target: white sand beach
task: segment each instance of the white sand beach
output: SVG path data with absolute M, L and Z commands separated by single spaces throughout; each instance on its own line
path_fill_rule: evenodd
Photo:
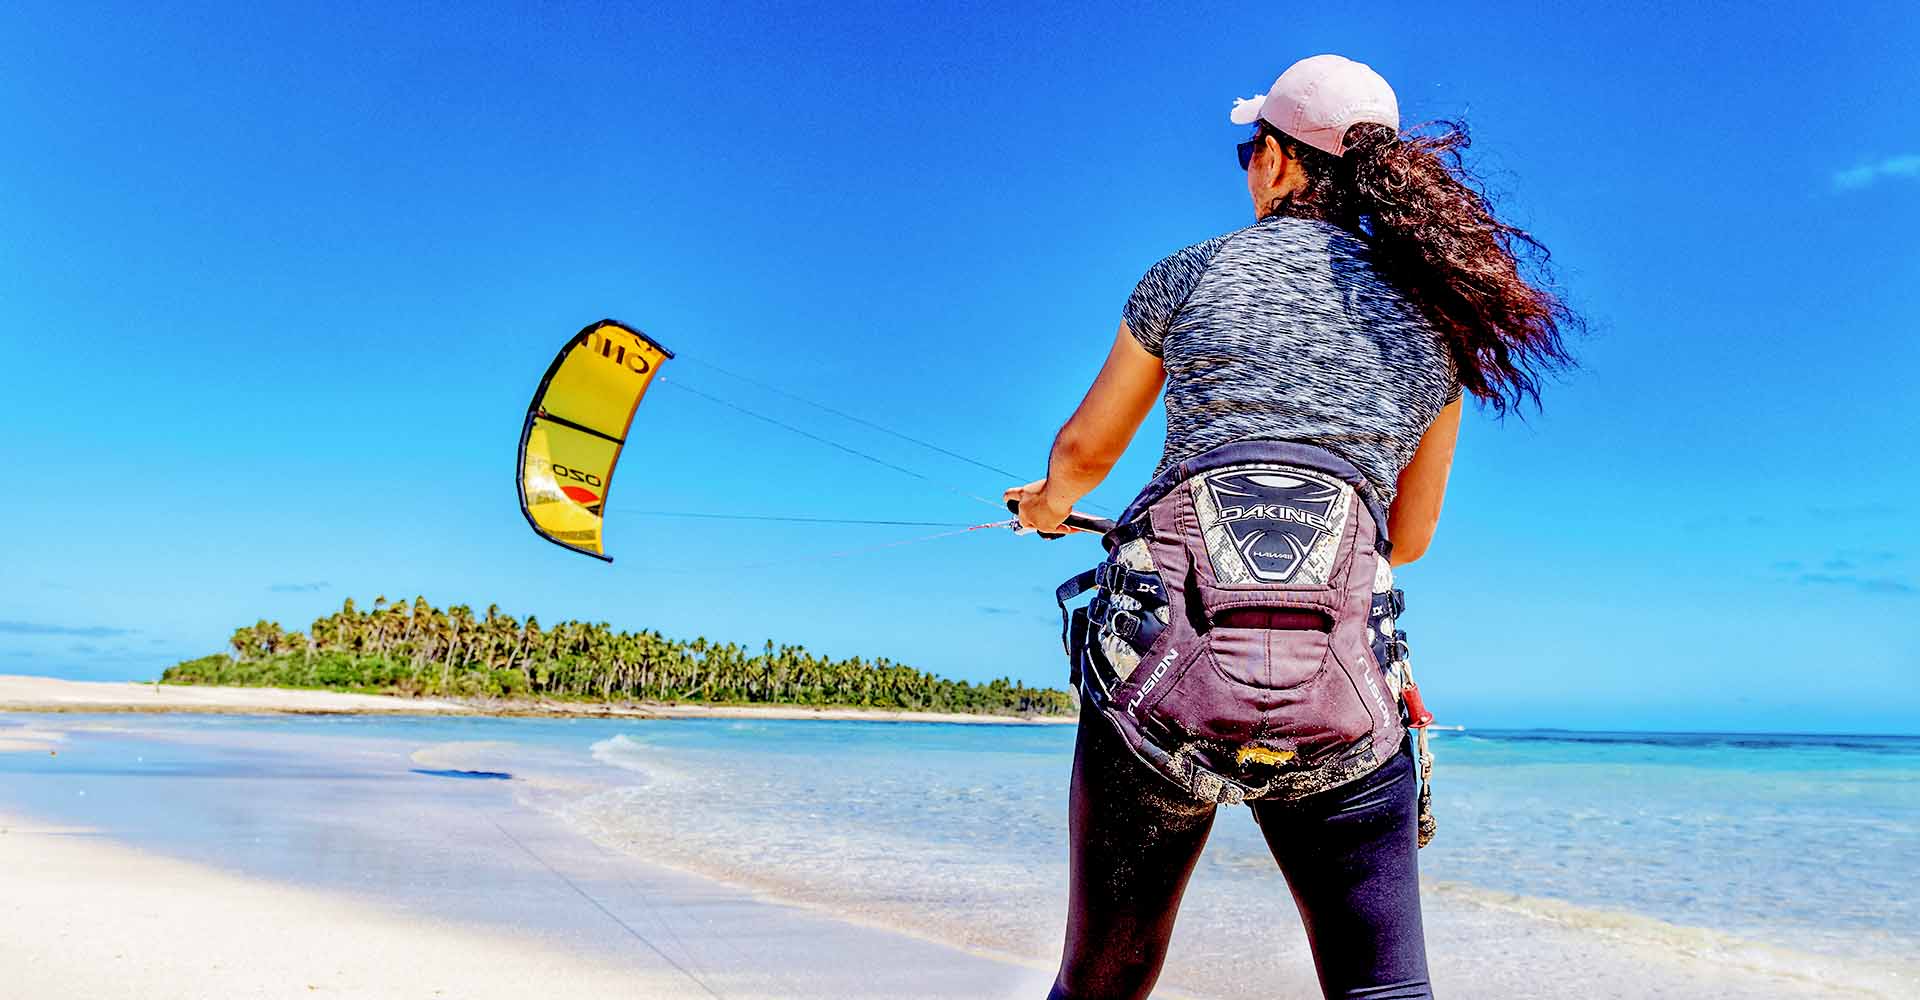
M 654 718 L 744 718 L 980 724 L 1073 724 L 1071 717 L 989 715 L 848 708 L 811 708 L 802 706 L 667 704 L 653 703 L 607 704 L 529 700 L 454 700 L 262 687 L 229 687 L 130 682 L 79 681 L 39 676 L 0 674 L 0 712 L 168 712 L 325 714 L 516 715 Z
M 171 712 L 301 713 L 402 713 L 423 714 L 468 713 L 474 709 L 450 701 L 324 691 L 178 685 L 152 683 L 81 681 L 26 675 L 0 675 L 0 711 L 59 712 L 140 711 Z

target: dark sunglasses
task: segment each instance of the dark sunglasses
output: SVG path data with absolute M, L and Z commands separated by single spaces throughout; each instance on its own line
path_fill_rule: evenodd
M 1252 137 L 1239 143 L 1236 147 L 1240 166 L 1243 171 L 1249 170 L 1252 159 L 1262 146 L 1269 135 L 1277 135 L 1277 133 L 1269 130 L 1263 123 Z
M 1251 162 L 1255 154 L 1264 143 L 1266 137 L 1264 132 L 1237 144 L 1237 151 L 1240 168 L 1244 171 L 1249 170 Z

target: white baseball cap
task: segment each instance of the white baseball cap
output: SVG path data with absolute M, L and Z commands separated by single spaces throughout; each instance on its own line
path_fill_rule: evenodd
M 1230 118 L 1235 125 L 1249 125 L 1260 119 L 1296 140 L 1336 156 L 1344 154 L 1346 131 L 1356 123 L 1376 123 L 1399 129 L 1399 113 L 1396 95 L 1386 81 L 1369 66 L 1338 55 L 1324 54 L 1303 59 L 1293 64 L 1278 78 L 1264 97 L 1236 99 Z

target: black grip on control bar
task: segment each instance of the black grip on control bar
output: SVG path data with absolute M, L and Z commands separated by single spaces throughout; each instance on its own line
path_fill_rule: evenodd
M 1064 526 L 1081 531 L 1104 534 L 1113 530 L 1116 523 L 1110 519 L 1071 511 L 1063 521 Z M 1019 512 L 1019 500 L 1010 498 L 1007 502 L 1008 510 L 1017 516 Z M 1049 540 L 1064 537 L 1065 533 L 1057 532 L 1038 532 L 1040 536 Z

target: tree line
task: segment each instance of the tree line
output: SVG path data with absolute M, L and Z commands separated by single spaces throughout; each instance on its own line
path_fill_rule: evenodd
M 657 631 L 619 632 L 606 623 L 563 621 L 546 628 L 531 614 L 522 622 L 490 605 L 480 617 L 466 604 L 437 609 L 421 597 L 391 603 L 382 595 L 364 612 L 348 597 L 340 611 L 316 619 L 305 633 L 265 620 L 235 630 L 229 652 L 186 661 L 165 670 L 162 682 L 349 689 L 414 695 L 825 706 L 981 713 L 1067 714 L 1075 710 L 1071 696 L 1063 690 L 1031 687 L 1004 678 L 981 684 L 949 680 L 885 659 L 833 659 L 769 640 L 760 651 L 732 643 L 667 638 Z

